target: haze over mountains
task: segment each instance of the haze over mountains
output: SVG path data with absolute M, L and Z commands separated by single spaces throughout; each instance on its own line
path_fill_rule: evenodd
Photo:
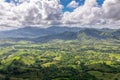
M 81 28 L 76 28 L 78 27 L 73 28 L 65 27 L 53 27 L 45 28 L 31 27 L 26 27 L 24 28 L 20 28 L 15 30 L 1 31 L 0 34 L 0 38 L 7 38 L 10 37 L 8 38 L 12 37 L 11 38 L 17 37 L 21 38 L 20 37 L 24 38 L 25 36 L 25 38 L 30 37 L 41 37 L 42 36 L 55 34 L 62 33 L 66 31 L 75 32 L 77 32 L 81 30 Z
M 120 80 L 120 0 L 0 0 L 0 80 Z
M 17 41 L 24 40 L 38 42 L 45 42 L 50 41 L 56 39 L 69 40 L 80 39 L 78 40 L 87 39 L 85 40 L 90 39 L 120 39 L 120 29 L 105 29 L 107 28 L 103 29 L 88 28 L 84 28 L 72 27 L 73 28 L 67 27 L 52 27 L 46 28 L 30 27 L 24 27 L 26 28 L 15 29 L 17 30 L 1 31 L 0 34 L 0 38 L 3 39 L 3 38 L 10 39 Z

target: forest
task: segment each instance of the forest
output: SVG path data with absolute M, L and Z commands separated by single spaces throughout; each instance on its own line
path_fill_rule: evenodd
M 113 32 L 108 32 L 112 34 L 111 35 L 106 32 L 102 32 L 94 30 L 88 29 L 86 32 L 86 30 L 79 32 L 65 32 L 54 35 L 47 36 L 34 38 L 1 38 L 0 41 L 0 80 L 120 80 L 120 43 L 119 36 L 117 36 L 113 35 L 114 29 Z M 115 34 L 119 35 L 119 32 Z

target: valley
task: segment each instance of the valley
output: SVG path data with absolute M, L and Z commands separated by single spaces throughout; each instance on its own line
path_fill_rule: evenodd
M 119 30 L 115 30 L 85 29 L 81 29 L 77 32 L 74 28 L 74 31 L 70 31 L 68 30 L 54 34 L 47 34 L 43 36 L 27 37 L 5 37 L 0 39 L 0 79 L 3 80 L 120 80 L 120 35 Z

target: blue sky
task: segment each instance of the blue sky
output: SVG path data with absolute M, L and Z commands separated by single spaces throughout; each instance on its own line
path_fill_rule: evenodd
M 63 11 L 63 12 L 68 11 L 72 12 L 74 10 L 72 8 L 68 8 L 67 5 L 73 0 L 60 0 L 61 4 L 64 6 Z M 85 0 L 74 0 L 80 4 L 78 5 L 84 5 Z M 103 4 L 104 0 L 97 0 L 99 6 L 101 6 Z M 10 2 L 10 0 L 5 0 L 8 2 Z
M 26 1 L 30 1 L 28 0 L 6 0 L 4 3 L 4 0 L 0 0 L 0 6 L 3 6 L 1 7 L 0 8 L 0 13 L 3 12 L 0 15 L 0 30 L 6 30 L 20 28 L 26 26 L 37 26 L 42 27 L 57 26 L 66 26 L 75 27 L 73 26 L 80 27 L 97 27 L 101 28 L 105 27 L 114 28 L 120 28 L 120 14 L 117 13 L 120 13 L 120 0 L 60 0 L 60 2 L 59 4 L 59 0 L 29 0 L 31 1 L 26 3 Z M 19 1 L 22 3 L 18 3 L 17 6 L 13 6 L 16 1 L 19 2 Z M 8 3 L 12 1 L 14 1 L 14 3 L 10 4 Z M 96 1 L 98 4 L 98 6 L 93 6 L 96 5 Z M 62 11 L 61 9 L 61 5 L 63 5 Z M 103 3 L 104 1 L 104 5 L 102 5 Z M 9 4 L 6 4 L 7 3 Z M 42 4 L 44 5 L 41 5 Z M 85 4 L 87 5 L 84 5 Z
M 64 11 L 68 11 L 72 12 L 74 10 L 72 8 L 68 8 L 67 5 L 73 0 L 60 0 L 62 5 L 64 6 L 63 11 L 66 12 Z M 85 0 L 74 0 L 80 4 L 78 5 L 84 5 Z M 97 0 L 99 6 L 101 6 L 103 4 L 104 0 Z
M 8 2 L 10 2 L 10 0 L 5 0 Z

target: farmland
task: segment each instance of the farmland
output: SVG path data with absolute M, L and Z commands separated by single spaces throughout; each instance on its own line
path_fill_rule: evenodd
M 119 80 L 120 78 L 120 45 L 120 41 L 118 40 L 82 40 L 84 41 L 78 40 L 64 40 L 56 39 L 50 41 L 46 43 L 32 43 L 25 41 L 14 42 L 14 41 L 9 42 L 7 40 L 0 44 L 0 78 L 3 80 Z

